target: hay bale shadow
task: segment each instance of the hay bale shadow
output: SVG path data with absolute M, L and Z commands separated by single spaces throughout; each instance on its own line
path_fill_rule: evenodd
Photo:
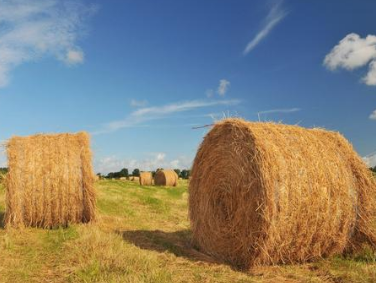
M 166 252 L 171 253 L 178 257 L 182 257 L 192 261 L 199 261 L 209 263 L 220 263 L 208 255 L 202 253 L 195 248 L 191 243 L 191 230 L 182 230 L 174 232 L 166 232 L 159 230 L 149 231 L 151 230 L 130 230 L 128 231 L 120 231 L 116 232 L 123 236 L 124 240 L 133 244 L 142 249 L 160 252 L 161 254 Z

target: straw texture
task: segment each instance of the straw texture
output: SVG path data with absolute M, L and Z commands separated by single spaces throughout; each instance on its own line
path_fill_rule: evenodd
M 154 177 L 154 181 L 155 185 L 160 186 L 176 186 L 178 182 L 178 177 L 175 171 L 173 170 L 158 170 L 155 175 Z
M 61 226 L 66 226 L 70 223 L 88 222 L 95 219 L 95 205 L 94 176 L 92 168 L 89 134 L 82 132 L 77 134 L 37 135 L 26 137 L 12 137 L 7 144 L 8 165 L 9 169 L 6 181 L 6 208 L 5 223 L 6 227 L 19 227 L 28 226 L 50 228 Z
M 253 123 L 238 119 L 227 119 L 217 123 L 204 139 L 197 153 L 192 170 L 192 178 L 189 185 L 189 215 L 195 244 L 208 254 L 237 267 L 247 269 L 254 265 L 303 262 L 356 249 L 362 242 L 368 242 L 375 247 L 376 241 L 374 225 L 376 211 L 375 207 L 376 183 L 363 162 L 354 151 L 352 147 L 340 134 L 319 129 L 305 129 L 301 127 L 270 123 Z
M 153 181 L 152 174 L 151 172 L 141 172 L 140 175 L 140 185 L 147 186 L 152 185 Z

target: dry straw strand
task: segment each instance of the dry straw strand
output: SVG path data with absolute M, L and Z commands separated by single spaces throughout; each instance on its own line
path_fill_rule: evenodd
M 96 219 L 94 180 L 91 159 L 90 138 L 87 133 L 82 132 L 77 134 L 37 135 L 26 137 L 12 137 L 7 144 L 7 149 L 9 173 L 6 180 L 6 208 L 5 223 L 6 227 L 23 227 L 28 226 L 50 228 L 61 226 L 66 226 L 71 223 L 88 222 Z
M 173 170 L 158 170 L 155 175 L 154 180 L 155 185 L 160 186 L 177 186 L 178 181 L 178 177 L 175 171 Z
M 150 172 L 141 172 L 140 175 L 140 180 L 139 178 L 140 184 L 140 185 L 144 186 L 148 186 L 152 185 L 153 181 L 152 173 Z
M 195 244 L 208 254 L 237 267 L 247 269 L 255 265 L 303 262 L 356 249 L 365 241 L 375 246 L 376 242 L 374 223 L 376 216 L 376 182 L 363 162 L 346 139 L 337 133 L 318 129 L 306 129 L 301 127 L 271 123 L 249 122 L 239 119 L 226 119 L 217 123 L 204 139 L 197 153 L 192 170 L 192 178 L 189 185 L 189 215 Z

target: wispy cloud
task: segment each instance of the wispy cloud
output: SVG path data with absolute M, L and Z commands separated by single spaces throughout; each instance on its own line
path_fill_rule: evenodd
M 208 91 L 207 89 L 205 93 L 207 97 L 208 98 L 209 98 L 213 97 L 214 93 L 213 89 L 208 89 Z
M 193 158 L 185 156 L 179 156 L 175 158 L 168 158 L 167 154 L 163 152 L 159 152 L 155 153 L 148 153 L 144 158 L 138 159 L 123 159 L 113 156 L 105 157 L 95 161 L 94 163 L 95 171 L 99 173 L 106 174 L 110 172 L 115 172 L 119 171 L 123 168 L 127 168 L 131 171 L 136 168 L 137 168 L 143 171 L 150 171 L 158 169 L 156 168 L 176 169 L 174 168 L 184 169 L 188 169 L 191 167 Z
M 53 0 L 40 0 L 36 1 L 22 0 L 6 1 L 0 0 L 0 23 L 1 27 L 0 36 L 0 88 L 8 85 L 10 72 L 16 67 L 24 63 L 37 60 L 44 56 L 52 56 L 68 65 L 73 65 L 83 63 L 84 59 L 84 53 L 77 44 L 76 41 L 84 31 L 84 23 L 86 18 L 94 13 L 96 9 L 96 6 L 85 5 L 79 0 L 69 0 L 65 1 Z
M 272 31 L 274 27 L 284 19 L 288 13 L 288 12 L 282 7 L 283 1 L 277 1 L 271 8 L 271 9 L 266 17 L 264 21 L 264 24 L 262 28 L 256 35 L 247 45 L 243 52 L 244 56 L 250 52 Z
M 131 106 L 134 107 L 144 107 L 148 105 L 148 101 L 146 100 L 138 100 L 132 99 L 130 103 Z
M 219 84 L 217 92 L 218 94 L 220 94 L 218 95 L 224 97 L 227 92 L 229 88 L 231 83 L 229 83 L 231 82 L 225 79 L 221 79 L 219 82 Z
M 138 109 L 132 112 L 124 119 L 110 122 L 103 125 L 101 129 L 92 133 L 93 134 L 101 134 L 113 132 L 123 128 L 128 128 L 140 125 L 141 123 L 154 120 L 165 118 L 172 114 L 183 112 L 191 111 L 196 109 L 203 108 L 218 106 L 222 105 L 225 106 L 231 106 L 239 104 L 241 100 L 233 99 L 231 100 L 196 100 L 181 102 L 173 103 L 161 106 L 146 107 Z
M 369 119 L 374 120 L 376 120 L 376 110 L 375 110 L 370 114 Z
M 348 70 L 353 70 L 365 66 L 369 64 L 369 69 L 367 74 L 362 78 L 362 82 L 368 85 L 376 86 L 376 35 L 369 35 L 365 38 L 361 38 L 357 33 L 351 33 L 342 39 L 326 56 L 323 63 L 329 70 L 333 71 L 337 69 L 342 68 Z
M 287 109 L 276 109 L 266 110 L 258 112 L 258 114 L 267 114 L 284 113 L 291 113 L 301 111 L 301 109 L 299 108 L 289 108 Z

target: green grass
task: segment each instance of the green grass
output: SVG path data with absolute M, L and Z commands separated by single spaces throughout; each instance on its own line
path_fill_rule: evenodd
M 177 188 L 166 188 L 150 186 L 140 186 L 132 182 L 110 181 L 97 182 L 99 219 L 97 223 L 85 225 L 73 225 L 66 229 L 45 230 L 32 228 L 6 231 L 0 226 L 0 282 L 174 282 L 376 282 L 376 267 L 375 254 L 365 248 L 364 252 L 351 257 L 337 257 L 307 264 L 269 267 L 260 267 L 249 273 L 237 271 L 226 265 L 216 263 L 209 257 L 195 250 L 190 244 L 191 236 L 187 214 L 187 184 L 183 181 Z M 5 208 L 4 189 L 0 184 L 0 218 L 2 218 Z

